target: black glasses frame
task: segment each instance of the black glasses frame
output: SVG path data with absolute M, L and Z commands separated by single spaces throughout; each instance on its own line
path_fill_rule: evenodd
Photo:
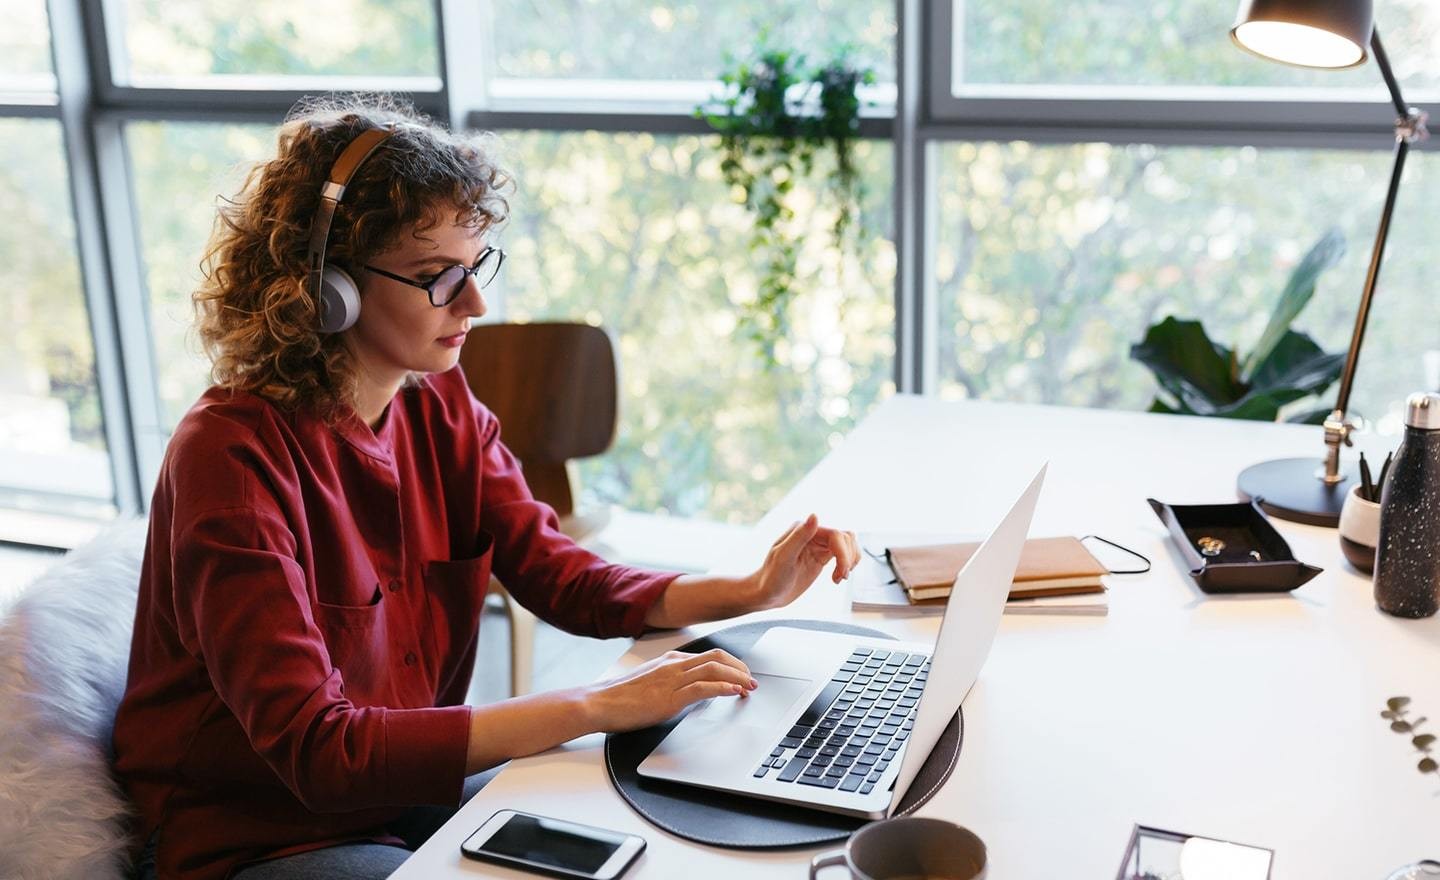
M 474 265 L 468 268 L 461 264 L 453 264 L 425 281 L 408 278 L 367 264 L 364 268 L 373 273 L 426 291 L 431 305 L 438 308 L 453 302 L 463 290 L 470 277 L 479 278 L 482 270 L 486 269 L 488 259 L 495 257 L 494 265 L 488 276 L 479 281 L 479 287 L 484 290 L 497 276 L 506 255 L 502 249 L 488 245 L 479 255 Z M 448 276 L 450 280 L 445 290 L 441 289 Z M 437 301 L 437 290 L 444 298 Z M 456 269 L 462 274 L 456 276 Z

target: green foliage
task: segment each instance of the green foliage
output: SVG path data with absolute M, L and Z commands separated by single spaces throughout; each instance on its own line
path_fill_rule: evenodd
M 756 55 L 720 77 L 728 92 L 719 103 L 724 113 L 708 113 L 704 105 L 695 112 L 719 133 L 724 181 L 737 191 L 754 218 L 749 250 L 765 268 L 756 299 L 744 309 L 746 333 L 758 346 L 767 365 L 776 366 L 776 347 L 790 332 L 789 312 L 795 295 L 800 244 L 793 198 L 796 184 L 814 174 L 817 153 L 828 146 L 835 157 L 825 192 L 836 208 L 833 231 L 836 248 L 846 251 L 865 194 L 854 156 L 861 102 L 856 92 L 858 85 L 874 83 L 874 70 L 854 68 L 843 51 L 827 64 L 806 73 L 804 55 L 768 47 L 763 34 Z M 810 112 L 806 101 L 815 101 L 818 112 Z
M 1339 260 L 1345 250 L 1344 238 L 1338 229 L 1331 229 L 1313 246 L 1293 272 L 1254 350 L 1242 363 L 1237 351 L 1211 341 L 1201 322 L 1170 317 L 1150 327 L 1143 341 L 1131 348 L 1131 356 L 1150 368 L 1169 401 L 1157 396 L 1149 411 L 1275 421 L 1282 406 L 1325 390 L 1337 379 L 1343 364 L 1343 355 L 1325 353 L 1310 337 L 1289 327 L 1313 296 L 1319 274 Z M 1306 414 L 1305 420 L 1314 420 L 1317 410 Z

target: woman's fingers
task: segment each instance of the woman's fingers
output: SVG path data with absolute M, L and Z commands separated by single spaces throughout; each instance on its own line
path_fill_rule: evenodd
M 858 543 L 853 532 L 824 528 L 818 528 L 806 548 L 807 553 L 812 560 L 821 565 L 833 558 L 835 563 L 832 579 L 837 583 L 846 578 L 858 563 L 860 555 Z
M 816 515 L 812 513 L 804 520 L 791 529 L 775 546 L 776 549 L 793 559 L 799 556 L 821 530 Z
M 681 680 L 687 683 L 693 683 L 699 681 L 705 681 L 734 684 L 739 686 L 748 691 L 755 686 L 754 680 L 748 672 L 718 661 L 711 661 L 685 671 Z
M 772 549 L 777 548 L 790 538 L 790 537 L 800 525 L 800 521 L 796 521 L 783 533 L 776 540 L 772 545 Z
M 677 690 L 676 694 L 682 702 L 682 707 L 706 699 L 724 696 L 736 696 L 743 693 L 743 689 L 738 685 L 724 682 L 706 681 L 692 682 Z
M 837 574 L 836 581 L 848 578 L 859 561 L 859 555 L 858 542 L 853 532 L 847 531 L 837 532 L 834 544 L 837 562 L 836 569 Z M 843 563 L 843 573 L 840 572 Z
M 748 679 L 751 675 L 748 667 L 738 658 L 722 649 L 715 648 L 699 654 L 685 655 L 685 659 L 681 663 L 681 668 L 687 671 L 711 662 L 716 662 L 730 666 L 742 674 Z

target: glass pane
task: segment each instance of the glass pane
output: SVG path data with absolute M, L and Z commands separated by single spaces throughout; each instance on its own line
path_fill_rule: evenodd
M 987 84 L 1093 86 L 1260 86 L 1383 89 L 1381 75 L 1372 61 L 1354 69 L 1334 71 L 1302 69 L 1258 58 L 1235 47 L 1229 35 L 1238 4 L 1232 0 L 1201 3 L 1194 0 L 1079 0 L 1064 4 L 1038 0 L 955 0 L 954 93 L 964 94 L 967 86 Z M 1396 75 L 1409 91 L 1440 89 L 1440 70 L 1434 63 L 1435 47 L 1440 44 L 1440 5 L 1431 0 L 1391 0 L 1376 6 L 1375 20 Z
M 274 127 L 263 125 L 145 122 L 128 124 L 125 129 L 127 151 L 131 162 L 149 304 L 149 310 L 165 429 L 169 432 L 209 384 L 209 363 L 194 336 L 191 295 L 201 279 L 199 264 L 216 215 L 217 198 L 238 192 L 246 165 L 274 153 Z
M 439 66 L 432 0 L 315 0 L 299 3 L 288 0 L 210 0 L 202 5 L 161 0 L 114 0 L 107 8 L 112 15 L 110 27 L 124 35 L 127 58 L 119 64 L 117 79 L 137 85 L 230 85 L 215 78 L 248 78 L 237 84 L 255 87 L 287 85 L 263 81 L 277 77 L 357 77 L 371 79 L 394 77 L 438 77 Z
M 714 80 L 727 67 L 726 54 L 752 46 L 763 30 L 776 48 L 802 51 L 813 65 L 826 61 L 840 46 L 851 45 L 861 61 L 875 69 L 879 82 L 894 82 L 895 7 L 889 0 L 738 0 L 722 4 L 659 0 L 497 0 L 492 7 L 497 76 L 501 77 L 646 80 Z
M 0 229 L 0 263 L 7 283 L 0 285 L 0 325 L 17 329 L 0 360 L 0 492 L 5 506 L 34 504 L 27 497 L 51 495 L 108 502 L 113 500 L 113 484 L 94 369 L 94 351 L 79 266 L 60 124 L 51 120 L 0 119 L 0 142 L 7 144 L 7 160 L 0 164 L 0 204 L 5 205 L 6 221 Z
M 1150 325 L 1168 315 L 1202 319 L 1212 341 L 1246 352 L 1254 345 L 1297 262 L 1331 224 L 1342 229 L 1349 246 L 1341 262 L 1320 276 L 1315 297 L 1294 325 L 1330 352 L 1346 351 L 1391 168 L 1389 152 L 1089 145 L 1058 146 L 981 142 L 937 146 L 937 245 L 933 269 L 938 289 L 940 387 L 946 396 L 1139 409 L 1148 408 L 1157 386 L 1150 372 L 1128 355 Z M 1352 408 L 1394 431 L 1405 395 L 1440 381 L 1425 374 L 1426 351 L 1440 350 L 1440 325 L 1435 321 L 1428 255 L 1440 227 L 1432 206 L 1440 195 L 1440 170 L 1429 153 L 1410 154 L 1352 397 Z M 1316 404 L 1333 404 L 1334 386 Z
M 867 192 L 864 211 L 871 232 L 842 261 L 830 242 L 831 211 L 813 208 L 824 167 L 796 187 L 802 227 L 798 298 L 791 311 L 792 328 L 776 349 L 777 366 L 767 369 L 754 342 L 740 329 L 740 306 L 759 290 L 755 259 L 747 249 L 751 216 L 735 202 L 721 178 L 716 138 L 533 132 L 506 135 L 506 151 L 518 184 L 510 227 L 502 234 L 510 257 L 503 272 L 508 320 L 574 319 L 608 327 L 618 340 L 621 388 L 619 437 L 609 452 L 580 464 L 584 491 L 590 502 L 611 502 L 635 509 L 735 520 L 757 519 L 893 387 L 894 333 L 893 288 L 895 258 L 890 229 L 891 150 L 887 142 L 864 142 L 857 148 Z
M 48 22 L 44 0 L 5 0 L 4 26 L 0 28 L 0 91 L 55 91 Z

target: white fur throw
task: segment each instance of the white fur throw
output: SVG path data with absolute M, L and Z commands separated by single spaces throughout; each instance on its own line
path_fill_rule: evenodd
M 0 620 L 0 841 L 0 878 L 75 880 L 125 877 L 129 869 L 125 823 L 132 810 L 110 774 L 111 735 L 116 708 L 124 692 L 146 522 L 121 522 L 62 558 L 28 585 Z

